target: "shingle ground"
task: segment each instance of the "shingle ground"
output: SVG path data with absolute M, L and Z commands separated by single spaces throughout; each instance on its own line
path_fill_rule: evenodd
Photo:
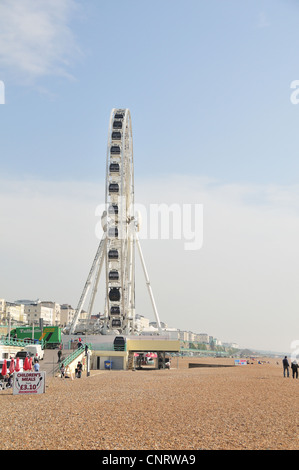
M 188 368 L 188 362 L 222 363 L 233 364 L 233 359 L 211 359 L 173 358 L 171 370 L 109 371 L 91 371 L 91 376 L 73 380 L 48 377 L 46 383 L 46 394 L 34 396 L 13 396 L 11 390 L 0 392 L 1 407 L 0 450 L 34 449 L 131 450 L 208 450 L 212 449 L 285 450 L 299 449 L 299 425 L 298 412 L 299 379 L 283 378 L 281 360 L 269 359 L 270 363 L 224 368 Z

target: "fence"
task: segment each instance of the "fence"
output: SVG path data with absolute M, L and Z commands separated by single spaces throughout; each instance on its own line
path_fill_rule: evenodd
M 85 349 L 84 347 L 81 347 L 74 351 L 63 360 L 63 363 L 65 367 L 72 363 L 75 359 L 83 353 L 84 353 Z M 61 364 L 60 365 L 61 367 Z
M 10 346 L 23 347 L 27 346 L 31 344 L 39 344 L 43 346 L 44 348 L 45 344 L 43 341 L 31 340 L 26 339 L 26 341 L 20 340 L 22 339 L 12 338 L 8 339 L 7 337 L 1 337 L 0 340 L 0 344 L 6 346 Z
M 88 343 L 89 349 L 101 351 L 121 351 L 126 350 L 126 343 L 123 350 L 121 347 L 117 346 L 114 345 L 113 342 L 109 342 L 99 343 L 92 341 L 93 342 L 85 343 L 84 341 L 84 345 Z M 74 341 L 70 340 L 66 341 L 66 342 L 62 340 L 63 342 L 63 350 L 72 350 L 77 349 L 77 347 L 78 341 Z

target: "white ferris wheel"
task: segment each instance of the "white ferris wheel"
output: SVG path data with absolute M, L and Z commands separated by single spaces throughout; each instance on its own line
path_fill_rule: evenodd
M 103 235 L 78 304 L 72 323 L 69 329 L 70 335 L 75 333 L 90 288 L 92 288 L 87 311 L 88 319 L 90 319 L 104 262 L 106 279 L 105 286 L 105 293 L 104 320 L 96 326 L 89 321 L 89 325 L 84 326 L 89 333 L 96 332 L 104 334 L 136 334 L 135 315 L 135 246 L 137 245 L 158 329 L 161 333 L 161 326 L 138 236 L 140 222 L 134 213 L 134 172 L 132 127 L 130 111 L 126 109 L 113 109 L 110 116 L 107 151 L 106 168 L 105 207 L 102 217 Z

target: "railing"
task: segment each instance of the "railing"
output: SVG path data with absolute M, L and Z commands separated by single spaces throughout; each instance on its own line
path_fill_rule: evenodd
M 193 353 L 195 357 L 196 356 L 198 355 L 211 356 L 220 356 L 224 357 L 229 356 L 229 353 L 224 351 L 208 350 L 202 350 L 191 348 L 185 348 L 181 347 L 180 350 L 180 354 L 184 353 L 188 354 Z
M 34 344 L 38 344 L 44 347 L 45 345 L 43 341 L 42 342 L 35 340 L 30 340 L 26 339 L 26 341 L 24 341 L 20 339 L 16 339 L 12 338 L 8 339 L 7 337 L 4 337 L 0 338 L 0 344 L 6 346 L 10 346 L 23 347 Z
M 83 353 L 85 352 L 85 346 L 84 346 L 75 350 L 62 361 L 59 366 L 61 368 L 62 363 L 66 366 L 70 364 L 72 362 L 79 356 Z M 91 345 L 88 344 L 89 350 L 91 349 Z
M 127 346 L 126 343 L 124 347 L 120 346 L 115 346 L 114 344 L 108 343 L 94 343 L 92 344 L 92 348 L 93 350 L 106 351 L 127 351 Z
M 112 343 L 94 343 L 94 342 L 89 344 L 89 348 L 93 350 L 106 351 L 125 351 L 127 350 L 127 346 L 125 343 L 124 350 L 122 346 L 116 346 Z M 68 342 L 63 343 L 63 348 L 64 350 L 68 349 L 70 350 L 74 347 L 72 342 L 68 340 Z

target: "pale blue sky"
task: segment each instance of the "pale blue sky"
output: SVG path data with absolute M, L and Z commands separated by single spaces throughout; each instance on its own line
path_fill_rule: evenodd
M 299 106 L 291 103 L 291 82 L 299 79 L 299 8 L 297 0 L 151 0 L 0 0 L 0 78 L 6 85 L 6 105 L 0 105 L 1 156 L 0 161 L 0 260 L 0 296 L 12 301 L 21 298 L 51 300 L 76 306 L 98 244 L 95 234 L 97 204 L 103 204 L 108 126 L 111 109 L 115 107 L 130 108 L 133 122 L 136 198 L 139 203 L 201 203 L 204 208 L 204 243 L 202 250 L 187 253 L 176 241 L 145 241 L 144 250 L 161 320 L 173 327 L 207 333 L 224 341 L 234 341 L 245 347 L 290 351 L 292 342 L 298 339 L 298 317 L 299 295 L 299 221 L 298 152 Z M 136 311 L 150 317 L 150 303 L 142 305 L 147 293 L 137 286 Z
M 299 78 L 299 39 L 298 30 L 299 10 L 297 2 L 285 1 L 188 0 L 184 2 L 169 0 L 147 2 L 136 0 L 106 2 L 97 0 L 77 0 L 78 9 L 66 14 L 65 25 L 71 32 L 72 45 L 61 43 L 61 57 L 49 63 L 39 75 L 25 70 L 17 60 L 8 63 L 0 60 L 0 78 L 6 83 L 6 106 L 0 107 L 2 155 L 0 172 L 22 178 L 26 175 L 46 179 L 94 180 L 103 177 L 106 145 L 109 114 L 112 107 L 129 107 L 133 121 L 136 174 L 166 175 L 170 173 L 198 174 L 226 182 L 295 183 L 299 165 L 297 139 L 299 108 L 290 103 L 290 82 Z M 62 70 L 73 77 L 59 76 L 59 59 L 67 61 Z

